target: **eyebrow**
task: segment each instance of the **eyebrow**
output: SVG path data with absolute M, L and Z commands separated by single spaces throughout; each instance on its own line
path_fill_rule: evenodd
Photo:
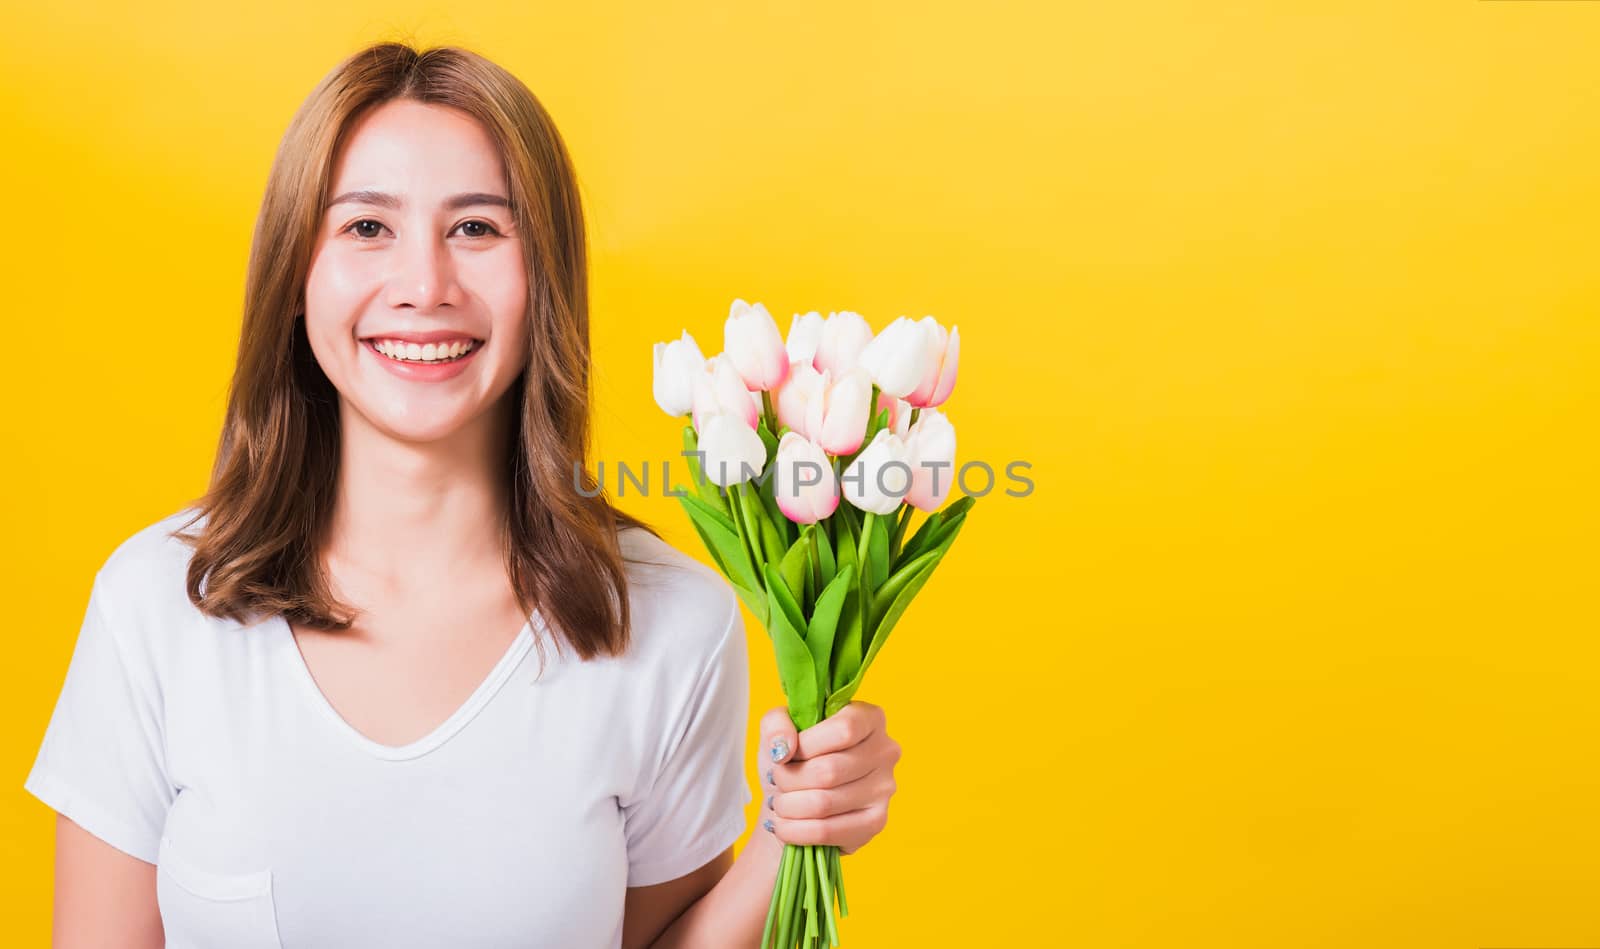
M 329 201 L 325 208 L 344 203 L 368 204 L 396 210 L 403 206 L 404 202 L 399 196 L 371 189 L 363 189 L 343 193 Z M 509 208 L 510 204 L 507 198 L 497 194 L 480 192 L 467 192 L 454 195 L 446 199 L 443 206 L 446 210 L 458 210 L 469 207 L 489 205 Z

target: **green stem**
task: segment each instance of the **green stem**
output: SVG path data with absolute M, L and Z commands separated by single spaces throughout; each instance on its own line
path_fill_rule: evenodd
M 773 404 L 770 391 L 762 390 L 763 414 L 767 422 L 767 427 L 769 431 L 776 435 L 778 428 L 777 418 L 775 408 Z
M 759 579 L 761 575 L 761 565 L 767 561 L 758 524 L 753 522 L 754 511 L 749 508 L 751 504 L 760 505 L 760 500 L 745 493 L 743 484 L 729 485 L 729 499 L 738 531 L 751 557 L 751 562 Z
M 869 541 L 877 515 L 870 511 L 866 511 L 863 516 L 860 536 L 858 540 L 857 558 L 859 569 L 861 569 L 863 578 L 867 577 L 865 567 L 867 562 Z
M 848 917 L 848 907 L 842 875 L 842 864 L 841 855 L 838 848 L 834 848 L 833 859 L 833 876 L 840 905 L 841 916 Z
M 903 537 L 905 533 L 914 507 L 909 504 L 905 504 L 902 510 L 891 539 L 889 554 L 889 561 L 891 565 L 895 562 L 901 548 Z
M 817 922 L 817 900 L 816 885 L 817 880 L 816 867 L 816 846 L 808 845 L 806 848 L 803 904 L 806 909 L 804 936 L 807 940 L 814 940 L 818 933 Z
M 822 921 L 830 946 L 837 946 L 839 941 L 837 927 L 834 915 L 834 906 L 831 868 L 837 847 L 831 845 L 823 848 L 818 858 L 817 867 L 820 884 Z

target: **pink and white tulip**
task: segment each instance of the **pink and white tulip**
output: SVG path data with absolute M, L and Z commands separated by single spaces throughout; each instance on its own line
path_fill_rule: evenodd
M 861 354 L 860 363 L 880 390 L 896 398 L 904 398 L 915 390 L 922 381 L 929 358 L 926 326 L 903 316 L 897 319 L 874 337 Z
M 766 448 L 757 432 L 741 418 L 726 412 L 718 412 L 703 419 L 704 426 L 699 429 L 697 446 L 702 455 L 700 461 L 705 478 L 713 483 L 723 487 L 747 481 L 760 474 L 766 463 Z
M 785 346 L 791 366 L 797 362 L 812 366 L 825 323 L 819 312 L 812 311 L 805 314 L 794 314 L 785 342 Z
M 916 389 L 905 398 L 910 404 L 919 408 L 929 408 L 941 405 L 950 397 L 956 380 L 959 358 L 959 333 L 957 327 L 952 327 L 948 332 L 931 316 L 925 316 L 921 322 L 926 331 L 927 361 L 922 379 Z
M 800 524 L 809 524 L 830 516 L 839 504 L 839 485 L 830 459 L 823 449 L 797 432 L 789 431 L 778 443 L 772 475 L 776 504 L 787 519 Z
M 828 453 L 841 456 L 853 453 L 859 449 L 865 438 L 871 404 L 871 382 L 864 371 L 858 368 L 836 377 L 824 370 L 820 390 L 809 399 L 804 429 L 807 437 L 818 444 Z
M 693 423 L 696 431 L 702 431 L 704 421 L 713 414 L 726 412 L 743 421 L 753 430 L 758 425 L 760 411 L 759 394 L 754 398 L 728 359 L 727 354 L 723 353 L 709 359 L 704 370 L 694 378 Z
M 813 362 L 817 370 L 831 372 L 835 378 L 841 377 L 859 365 L 862 352 L 873 338 L 873 331 L 865 319 L 856 313 L 848 311 L 832 312 L 823 324 Z
M 920 409 L 918 418 L 906 438 L 907 451 L 911 458 L 912 478 L 906 501 L 915 507 L 929 513 L 939 509 L 947 498 L 956 478 L 954 463 L 956 447 L 954 428 L 942 411 L 934 409 Z
M 704 370 L 706 361 L 693 338 L 685 330 L 679 340 L 655 343 L 653 351 L 653 393 L 657 404 L 669 415 L 680 418 L 693 410 L 694 381 Z
M 825 383 L 823 374 L 814 369 L 809 362 L 795 361 L 791 366 L 789 377 L 774 392 L 774 406 L 779 424 L 797 432 L 806 432 L 806 419 L 811 402 L 821 397 Z
M 741 299 L 735 299 L 725 324 L 725 352 L 748 389 L 758 391 L 770 390 L 783 382 L 788 373 L 790 363 L 783 338 L 773 318 L 761 303 L 750 304 Z
M 850 465 L 840 477 L 842 494 L 855 508 L 880 515 L 888 515 L 899 508 L 910 488 L 912 459 L 905 441 L 887 429 L 878 431 L 871 443 Z

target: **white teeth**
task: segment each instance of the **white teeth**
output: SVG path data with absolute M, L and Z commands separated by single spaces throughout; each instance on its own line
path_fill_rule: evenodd
M 450 360 L 466 353 L 475 347 L 475 341 L 453 341 L 449 343 L 430 343 L 422 345 L 396 340 L 374 340 L 373 347 L 387 357 L 401 361 L 438 362 Z

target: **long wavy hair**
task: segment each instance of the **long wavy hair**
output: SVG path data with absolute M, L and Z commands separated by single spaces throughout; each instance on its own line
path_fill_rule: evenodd
M 525 616 L 534 610 L 585 659 L 627 651 L 630 617 L 619 531 L 632 526 L 660 537 L 653 527 L 613 507 L 588 471 L 590 359 L 585 225 L 571 159 L 552 120 L 528 88 L 502 67 L 460 47 L 417 48 L 383 41 L 353 54 L 323 78 L 295 113 L 272 165 L 252 240 L 237 361 L 210 485 L 184 528 L 205 521 L 195 534 L 174 533 L 194 548 L 187 574 L 188 597 L 203 613 L 242 621 L 252 614 L 277 614 L 313 629 L 342 630 L 351 627 L 355 614 L 335 599 L 319 554 L 330 523 L 340 462 L 338 395 L 312 354 L 303 320 L 304 290 L 336 154 L 358 116 L 385 101 L 407 99 L 457 108 L 479 121 L 500 148 L 528 280 L 529 361 L 505 397 L 520 402 L 520 424 L 510 425 L 509 508 L 501 533 L 507 572 Z

